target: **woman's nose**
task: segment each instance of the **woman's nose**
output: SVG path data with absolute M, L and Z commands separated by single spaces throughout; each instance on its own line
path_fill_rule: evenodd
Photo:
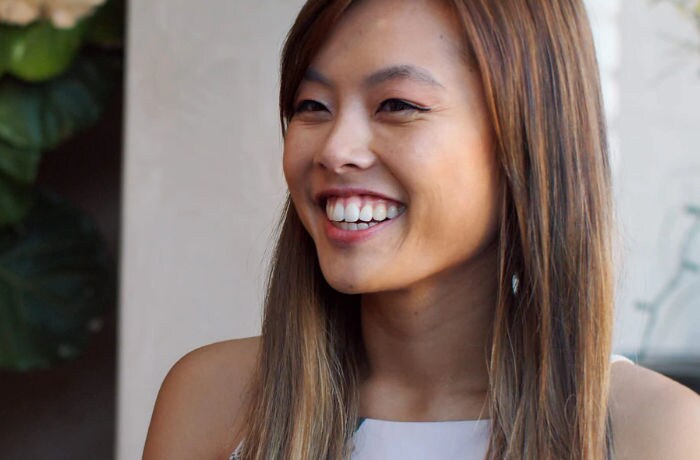
M 370 147 L 371 135 L 368 121 L 363 119 L 360 115 L 347 113 L 333 120 L 324 141 L 317 151 L 315 162 L 322 167 L 338 174 L 357 169 L 364 170 L 370 168 L 374 163 L 376 158 Z

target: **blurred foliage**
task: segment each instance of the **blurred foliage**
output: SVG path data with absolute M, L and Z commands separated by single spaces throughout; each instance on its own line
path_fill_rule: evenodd
M 116 297 L 114 263 L 108 260 L 105 246 L 91 218 L 50 191 L 39 191 L 35 183 L 42 156 L 97 122 L 122 78 L 124 9 L 123 0 L 110 0 L 92 14 L 79 19 L 72 28 L 57 28 L 49 21 L 40 19 L 23 26 L 0 24 L 0 369 L 27 370 L 46 367 L 58 360 L 72 358 L 87 344 L 90 328 Z
M 21 225 L 4 228 L 0 233 L 0 368 L 27 370 L 47 367 L 57 360 L 74 358 L 87 343 L 90 330 L 100 328 L 100 317 L 115 296 L 114 265 L 107 255 L 103 241 L 94 223 L 84 213 L 50 192 L 33 191 L 35 204 L 29 215 Z
M 31 192 L 41 157 L 41 152 L 37 149 L 20 149 L 0 141 L 0 229 L 4 225 L 15 222 L 21 222 L 32 206 Z
M 6 193 L 0 201 L 0 226 L 20 222 L 29 211 L 31 200 L 25 189 L 33 184 L 42 152 L 54 148 L 74 134 L 98 121 L 109 96 L 116 86 L 121 75 L 121 63 L 112 56 L 80 56 L 65 74 L 41 84 L 29 84 L 13 78 L 0 79 L 0 154 L 0 190 L 15 190 L 15 193 Z
M 77 132 L 94 124 L 99 119 L 105 104 L 119 80 L 121 73 L 121 62 L 109 56 L 95 55 L 91 56 L 79 56 L 68 71 L 57 77 L 40 85 L 28 84 L 16 79 L 0 79 L 0 139 L 18 148 L 47 150 L 54 148 Z
M 76 55 L 82 43 L 88 21 L 81 21 L 78 26 L 71 29 L 57 29 L 48 22 L 42 21 L 23 27 L 5 25 L 0 28 L 0 75 L 8 73 L 26 81 L 34 82 L 51 79 L 63 73 L 69 67 Z

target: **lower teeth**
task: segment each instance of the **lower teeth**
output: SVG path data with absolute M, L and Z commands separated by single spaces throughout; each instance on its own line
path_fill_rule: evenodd
M 356 231 L 361 230 L 365 230 L 376 225 L 381 223 L 377 221 L 363 222 L 358 223 L 354 222 L 345 222 L 343 221 L 339 222 L 331 221 L 334 226 L 341 229 L 345 230 Z

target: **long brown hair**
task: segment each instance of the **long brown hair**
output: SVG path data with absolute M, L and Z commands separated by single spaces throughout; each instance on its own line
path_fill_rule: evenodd
M 499 290 L 495 307 L 489 359 L 491 432 L 488 459 L 604 459 L 612 454 L 608 401 L 613 295 L 611 186 L 597 62 L 589 24 L 582 0 L 446 0 L 462 23 L 464 59 L 479 70 L 496 142 L 497 156 L 504 174 L 499 233 Z M 280 224 L 267 286 L 258 370 L 252 384 L 246 414 L 243 459 L 349 459 L 358 415 L 358 389 L 365 351 L 359 325 L 359 297 L 338 293 L 323 279 L 314 245 L 288 196 Z M 295 94 L 305 71 L 342 14 L 355 0 L 307 0 L 288 36 L 282 55 L 280 109 L 283 136 L 292 113 Z M 518 276 L 517 293 L 512 289 L 512 277 Z

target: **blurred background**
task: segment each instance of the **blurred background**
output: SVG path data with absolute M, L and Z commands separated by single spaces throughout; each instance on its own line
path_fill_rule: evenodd
M 137 459 L 141 452 L 157 391 L 169 367 L 187 351 L 211 342 L 259 334 L 263 281 L 271 243 L 270 236 L 286 192 L 281 165 L 282 143 L 277 112 L 278 60 L 284 37 L 303 2 L 299 0 L 152 0 L 127 4 L 125 0 L 0 0 L 0 459 Z M 611 142 L 619 236 L 615 350 L 700 392 L 700 236 L 700 0 L 586 0 L 598 48 Z

